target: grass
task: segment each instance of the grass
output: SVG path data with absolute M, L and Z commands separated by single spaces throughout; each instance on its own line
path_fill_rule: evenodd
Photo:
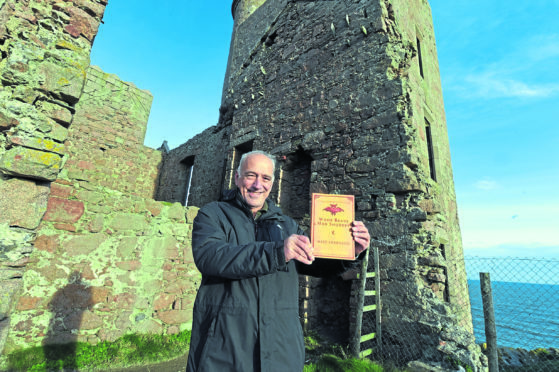
M 104 371 L 113 368 L 156 363 L 176 358 L 184 354 L 188 349 L 190 338 L 190 331 L 185 331 L 176 335 L 167 336 L 159 335 L 126 335 L 113 342 L 106 341 L 93 345 L 82 343 L 36 347 L 19 350 L 7 356 L 9 371 L 20 371 L 39 372 L 73 370 Z M 338 345 L 332 345 L 321 342 L 316 334 L 305 336 L 307 363 L 304 367 L 304 372 L 397 372 L 393 369 L 386 369 L 367 359 L 358 359 L 348 357 L 347 349 Z
M 357 359 L 355 358 L 343 359 L 335 355 L 327 354 L 320 357 L 316 363 L 312 363 L 304 366 L 303 372 L 344 372 L 348 371 L 357 372 L 383 372 L 384 370 L 382 367 L 367 359 Z
M 27 348 L 8 355 L 8 367 L 10 371 L 20 371 L 39 372 L 73 370 L 94 371 L 105 371 L 115 368 L 157 363 L 173 359 L 182 356 L 189 349 L 190 331 L 185 331 L 175 335 L 126 335 L 113 342 L 104 341 L 96 345 L 80 343 Z M 382 366 L 368 359 L 351 358 L 347 348 L 339 345 L 333 345 L 323 341 L 314 333 L 309 333 L 305 336 L 306 362 L 303 372 L 402 372 L 402 370 L 392 366 Z
M 349 352 L 347 348 L 340 345 L 333 345 L 323 341 L 316 333 L 311 331 L 305 334 L 306 363 L 302 372 L 345 372 L 349 371 L 354 372 L 403 372 L 402 370 L 390 365 L 382 366 L 368 359 L 353 358 L 349 356 Z
M 187 351 L 190 340 L 190 331 L 184 331 L 175 335 L 126 335 L 113 342 L 104 341 L 95 345 L 80 343 L 27 348 L 8 355 L 8 369 L 18 371 L 29 371 L 38 372 L 69 369 L 92 370 L 107 370 L 111 368 L 154 363 L 173 359 L 182 355 Z

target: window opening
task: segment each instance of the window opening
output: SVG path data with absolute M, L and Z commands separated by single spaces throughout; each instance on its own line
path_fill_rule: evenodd
M 419 39 L 420 38 L 416 38 L 417 49 L 418 53 L 418 59 L 420 75 L 423 79 L 424 78 L 423 63 L 422 56 L 421 43 Z
M 233 177 L 240 163 L 240 160 L 242 156 L 246 153 L 251 152 L 253 149 L 253 142 L 252 140 L 236 146 L 235 147 L 235 152 L 233 166 Z
M 445 302 L 449 303 L 450 301 L 449 281 L 448 274 L 448 270 L 447 266 L 444 266 L 443 271 L 445 278 L 444 288 L 443 297 Z M 444 244 L 440 244 L 440 248 L 442 256 L 446 261 L 446 248 Z
M 186 168 L 186 176 L 185 180 L 186 182 L 185 195 L 183 205 L 188 207 L 188 203 L 191 192 L 192 179 L 194 168 L 194 156 L 190 156 L 186 158 L 181 162 Z
M 243 155 L 253 150 L 253 140 L 249 141 L 234 147 L 233 150 L 233 154 L 229 164 L 230 168 L 227 169 L 227 175 L 225 181 L 226 188 L 221 189 L 233 189 L 234 187 L 235 174 L 240 163 L 240 160 Z
M 304 229 L 309 227 L 310 201 L 310 191 L 311 167 L 312 157 L 302 149 L 299 149 L 294 153 L 287 155 L 285 162 L 282 166 L 280 179 L 278 183 L 280 187 L 278 200 L 284 213 L 295 219 Z
M 426 118 L 425 120 L 425 128 L 426 136 L 428 151 L 429 162 L 430 174 L 431 178 L 435 181 L 437 181 L 437 177 L 436 172 L 434 154 L 434 149 L 433 145 L 432 136 L 431 126 L 428 120 Z

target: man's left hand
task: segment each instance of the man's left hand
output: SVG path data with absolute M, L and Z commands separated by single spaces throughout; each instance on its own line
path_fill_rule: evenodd
M 368 248 L 370 243 L 370 235 L 366 227 L 362 221 L 353 221 L 351 229 L 353 238 L 355 242 L 355 255 L 357 256 Z

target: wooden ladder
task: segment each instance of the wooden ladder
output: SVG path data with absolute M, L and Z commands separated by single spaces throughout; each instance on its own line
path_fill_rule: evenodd
M 350 351 L 353 357 L 360 358 L 365 358 L 376 352 L 377 355 L 381 355 L 382 342 L 381 333 L 381 320 L 380 285 L 378 248 L 372 247 L 369 254 L 363 261 L 361 269 L 353 283 L 352 288 L 352 294 L 353 316 L 350 323 L 351 327 Z M 373 262 L 369 268 L 369 255 L 372 254 Z

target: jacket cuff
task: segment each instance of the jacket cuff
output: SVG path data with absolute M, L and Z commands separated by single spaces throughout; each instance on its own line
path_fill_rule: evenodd
M 275 246 L 276 266 L 278 271 L 287 271 L 287 264 L 285 261 L 285 256 L 283 246 L 283 241 L 277 242 L 277 245 Z
M 365 256 L 368 252 L 368 249 L 370 248 L 368 248 L 366 249 L 359 254 L 360 255 L 355 256 L 355 260 L 363 260 Z

